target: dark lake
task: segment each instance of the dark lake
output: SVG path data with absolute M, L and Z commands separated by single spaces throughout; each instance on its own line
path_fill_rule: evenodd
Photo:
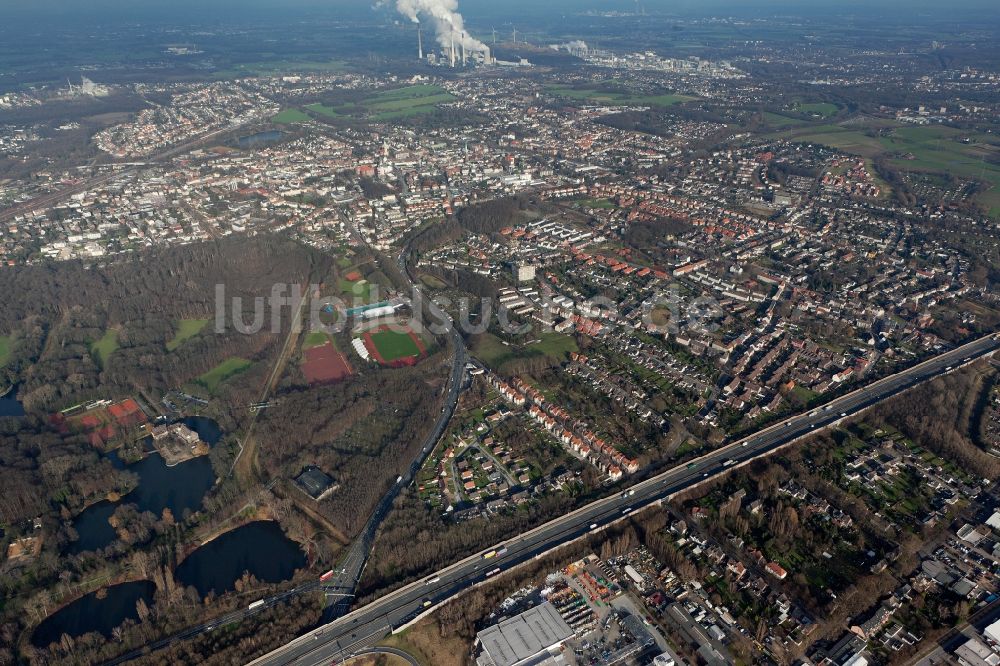
M 73 526 L 80 538 L 68 547 L 69 553 L 77 553 L 104 548 L 115 539 L 115 530 L 106 522 L 119 503 L 134 503 L 140 511 L 149 511 L 160 516 L 165 508 L 169 508 L 175 519 L 181 520 L 187 511 L 193 512 L 200 509 L 204 496 L 214 483 L 215 477 L 209 457 L 203 456 L 169 467 L 158 453 L 150 453 L 137 463 L 125 464 L 114 451 L 108 454 L 109 459 L 115 467 L 132 471 L 138 475 L 139 482 L 136 488 L 117 503 L 103 501 L 86 508 L 74 521 Z M 188 417 L 183 421 L 211 446 L 221 438 L 222 433 L 216 421 L 202 417 Z
M 204 545 L 187 557 L 175 570 L 174 577 L 180 584 L 194 586 L 203 598 L 212 589 L 218 595 L 234 589 L 235 583 L 247 570 L 261 581 L 275 583 L 290 579 L 295 570 L 306 566 L 306 558 L 298 544 L 285 536 L 278 523 L 271 521 L 257 521 L 228 532 Z
M 274 130 L 269 130 L 237 138 L 237 146 L 242 149 L 259 148 L 278 142 L 285 136 L 285 132 Z
M 198 433 L 199 437 L 211 446 L 214 446 L 219 440 L 223 433 L 217 422 L 210 418 L 199 416 L 193 416 L 191 417 L 185 417 L 182 421 L 186 426 Z
M 0 392 L 7 391 L 0 398 L 0 417 L 19 417 L 25 415 L 23 407 L 17 398 L 17 386 L 12 387 L 0 387 Z
M 96 591 L 75 601 L 44 620 L 36 629 L 32 636 L 32 643 L 39 647 L 44 647 L 59 640 L 64 633 L 74 636 L 96 631 L 109 638 L 113 629 L 127 619 L 139 619 L 135 603 L 141 598 L 151 607 L 155 586 L 151 581 L 137 581 L 108 587 L 106 597 L 98 600 Z

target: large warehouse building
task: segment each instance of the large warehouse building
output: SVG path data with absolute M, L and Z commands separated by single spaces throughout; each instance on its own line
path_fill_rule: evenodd
M 540 666 L 550 662 L 550 657 L 557 654 L 562 643 L 574 635 L 573 631 L 550 603 L 546 602 L 521 614 L 503 621 L 478 633 L 476 641 L 478 666 Z

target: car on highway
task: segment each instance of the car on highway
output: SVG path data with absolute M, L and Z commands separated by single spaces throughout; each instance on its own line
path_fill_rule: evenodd
M 428 585 L 436 583 L 440 581 L 440 576 L 435 576 L 426 580 L 424 583 Z
M 599 524 L 595 523 L 591 523 L 593 524 L 590 524 L 589 529 L 593 530 L 597 528 Z
M 424 599 L 422 603 L 422 607 L 426 608 L 432 605 L 433 602 L 429 599 Z

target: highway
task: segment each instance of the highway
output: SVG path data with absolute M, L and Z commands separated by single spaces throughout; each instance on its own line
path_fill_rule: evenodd
M 1000 349 L 1000 341 L 992 335 L 939 355 L 892 376 L 879 380 L 836 399 L 824 406 L 775 424 L 746 438 L 717 449 L 691 462 L 678 466 L 640 482 L 623 492 L 598 500 L 516 537 L 453 564 L 423 579 L 411 583 L 296 639 L 251 663 L 255 666 L 330 664 L 373 644 L 395 629 L 405 625 L 424 612 L 494 575 L 615 522 L 642 508 L 664 500 L 707 479 L 861 412 L 876 403 Z M 502 551 L 493 557 L 483 557 L 491 551 Z

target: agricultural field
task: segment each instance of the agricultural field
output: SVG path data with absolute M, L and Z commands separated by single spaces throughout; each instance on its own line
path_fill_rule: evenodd
M 799 127 L 810 124 L 810 121 L 798 118 L 794 118 L 771 112 L 764 112 L 762 115 L 765 123 L 770 127 L 776 128 Z
M 826 102 L 818 103 L 797 103 L 792 107 L 795 112 L 820 116 L 826 118 L 836 115 L 839 110 L 838 106 L 832 103 Z
M 383 91 L 353 102 L 340 103 L 332 105 L 320 103 L 310 104 L 302 108 L 315 116 L 331 119 L 350 117 L 359 118 L 366 117 L 376 120 L 389 120 L 428 113 L 432 111 L 440 104 L 451 102 L 457 98 L 439 85 L 421 84 Z M 301 119 L 293 119 L 286 122 L 299 122 Z
M 114 329 L 108 329 L 101 339 L 91 344 L 91 353 L 94 355 L 100 366 L 104 367 L 112 354 L 118 347 L 118 331 Z
M 308 111 L 319 116 L 330 118 L 337 118 L 342 116 L 342 114 L 338 112 L 333 108 L 319 103 L 315 103 L 304 106 L 304 108 Z
M 194 318 L 192 319 L 183 319 L 178 321 L 178 326 L 176 334 L 171 340 L 166 343 L 166 349 L 171 352 L 175 350 L 202 331 L 211 319 L 204 318 Z
M 692 96 L 666 93 L 654 95 L 634 95 L 623 91 L 603 90 L 597 87 L 583 88 L 578 88 L 562 85 L 546 86 L 547 91 L 557 96 L 597 104 L 632 106 L 642 106 L 665 107 L 693 100 L 698 98 Z
M 313 73 L 331 73 L 344 71 L 344 64 L 339 61 L 329 61 L 293 60 L 285 59 L 252 63 L 238 64 L 235 69 L 239 76 L 245 76 L 251 74 L 262 76 L 281 74 L 286 74 L 291 72 L 302 73 L 308 72 Z
M 291 124 L 309 121 L 312 118 L 307 114 L 298 109 L 285 109 L 271 118 L 271 121 L 278 124 Z
M 871 159 L 880 155 L 889 155 L 893 165 L 901 170 L 941 173 L 982 181 L 992 185 L 991 189 L 978 197 L 980 201 L 990 207 L 994 215 L 1000 215 L 1000 167 L 995 163 L 1000 155 L 1000 140 L 990 135 L 941 126 L 913 126 L 894 123 L 880 123 L 881 127 L 892 131 L 878 136 L 871 136 L 861 127 L 836 124 L 824 124 L 784 130 L 771 136 L 792 141 L 821 144 Z
M 238 357 L 230 357 L 211 370 L 198 377 L 195 381 L 213 394 L 222 383 L 233 376 L 246 370 L 252 365 L 251 361 Z
M 417 85 L 383 92 L 365 100 L 364 105 L 369 115 L 378 120 L 386 120 L 422 114 L 430 112 L 439 104 L 451 102 L 457 99 L 441 87 L 433 85 Z
M 995 163 L 1000 156 L 1000 139 L 986 134 L 966 132 L 958 129 L 938 126 L 901 127 L 888 137 L 880 137 L 879 141 L 883 149 L 899 157 L 893 160 L 893 164 L 904 170 L 939 172 L 992 183 L 994 188 L 1000 187 L 1000 167 Z

